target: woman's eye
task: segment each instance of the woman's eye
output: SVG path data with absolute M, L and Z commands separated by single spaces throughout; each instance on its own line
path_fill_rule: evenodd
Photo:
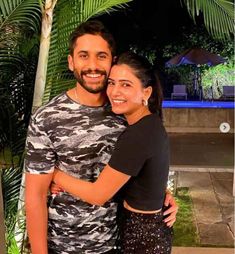
M 98 58 L 102 59 L 106 59 L 108 57 L 104 54 L 102 54 L 98 56 L 100 57 Z
M 114 85 L 114 82 L 109 80 L 108 81 L 108 85 Z
M 123 85 L 122 83 L 123 87 L 130 87 L 130 84 L 128 83 L 123 83 Z

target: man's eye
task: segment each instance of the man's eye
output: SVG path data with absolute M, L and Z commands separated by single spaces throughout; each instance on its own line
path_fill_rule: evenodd
M 87 58 L 87 55 L 85 54 L 80 54 L 79 57 L 80 58 L 85 59 L 83 58 Z

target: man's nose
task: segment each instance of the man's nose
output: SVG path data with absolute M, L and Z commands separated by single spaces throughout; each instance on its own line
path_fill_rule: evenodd
M 92 70 L 96 70 L 98 66 L 98 63 L 96 57 L 89 57 L 87 64 L 87 67 Z

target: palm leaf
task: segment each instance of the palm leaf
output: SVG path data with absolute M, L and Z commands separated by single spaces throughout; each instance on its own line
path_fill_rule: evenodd
M 36 62 L 35 55 L 34 48 L 28 53 L 28 57 L 26 58 L 19 55 L 17 61 L 13 58 L 13 54 L 6 54 L 5 58 L 2 57 L 1 52 L 4 51 L 0 49 L 0 133 L 0 147 L 2 148 L 6 147 L 10 148 L 13 155 L 20 156 L 24 149 L 24 145 L 27 128 L 27 124 L 28 124 L 31 106 L 34 80 L 36 68 Z M 15 66 L 12 70 L 9 66 Z
M 2 50 L 0 47 L 0 67 L 1 71 L 3 66 L 6 72 L 7 71 L 8 71 L 12 73 L 12 70 L 20 69 L 25 65 L 24 61 L 24 57 L 18 52 L 16 50 L 8 49 L 3 48 Z M 2 72 L 1 74 L 3 74 Z
M 26 26 L 30 29 L 36 32 L 38 32 L 40 28 L 41 11 L 40 6 L 38 1 L 32 0 L 1 0 L 0 3 L 0 30 L 4 28 L 6 26 L 13 25 Z
M 27 56 L 26 51 L 23 51 L 22 48 L 27 48 L 32 42 L 32 37 L 35 44 L 35 39 L 40 30 L 41 11 L 40 6 L 38 1 L 34 0 L 1 0 L 0 3 L 0 86 L 7 83 L 9 81 L 4 79 L 8 76 L 12 77 L 25 68 L 25 61 L 27 60 Z
M 5 222 L 7 230 L 7 236 L 11 237 L 13 234 L 16 221 L 17 213 L 17 209 L 19 194 L 21 180 L 22 174 L 22 169 L 18 168 L 11 168 L 3 169 L 0 171 L 2 180 L 2 187 L 4 206 Z
M 196 21 L 196 17 L 202 12 L 203 14 L 204 22 L 207 29 L 211 34 L 214 38 L 226 40 L 231 37 L 234 33 L 234 5 L 233 1 L 229 0 L 181 0 L 186 6 L 188 11 L 195 23 Z
M 17 168 L 8 168 L 1 171 L 3 186 L 2 185 L 3 191 L 4 208 L 5 220 L 5 225 L 7 230 L 6 233 L 6 239 L 7 253 L 17 254 L 18 253 L 27 253 L 19 250 L 19 245 L 17 237 L 25 232 L 25 216 L 22 216 L 22 211 L 18 209 L 19 194 L 20 186 L 22 175 L 22 168 L 16 167 Z M 16 230 L 15 225 L 17 224 L 17 232 Z
M 13 243 L 16 236 L 24 230 L 24 224 L 21 223 L 21 218 L 17 213 L 17 208 L 21 181 L 22 169 L 21 165 L 23 156 L 22 155 L 24 150 L 27 127 L 32 102 L 33 86 L 35 74 L 37 57 L 35 59 L 38 50 L 36 49 L 25 41 L 25 46 L 24 51 L 20 50 L 19 44 L 16 43 L 20 42 L 16 40 L 8 50 L 7 47 L 0 48 L 0 148 L 1 152 L 8 150 L 9 152 L 6 158 L 7 169 L 0 170 L 2 174 L 3 191 L 5 214 L 6 236 L 7 246 L 7 253 L 15 253 L 17 246 Z M 15 232 L 15 227 L 16 223 L 21 227 L 19 231 Z
M 43 103 L 49 101 L 52 97 L 74 85 L 73 75 L 68 71 L 67 66 L 68 44 L 68 39 L 71 32 L 81 23 L 87 20 L 92 17 L 103 14 L 105 12 L 109 12 L 117 10 L 120 8 L 124 8 L 125 6 L 131 0 L 96 0 L 66 1 L 62 0 L 57 3 L 54 14 L 50 48 L 49 55 L 47 74 L 46 85 L 43 99 Z

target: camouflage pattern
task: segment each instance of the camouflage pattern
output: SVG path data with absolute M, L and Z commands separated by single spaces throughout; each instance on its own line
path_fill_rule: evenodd
M 78 178 L 93 181 L 97 178 L 104 165 L 108 162 L 118 136 L 124 129 L 124 120 L 120 117 L 115 116 L 111 111 L 109 107 L 90 107 L 78 104 L 68 97 L 66 93 L 56 97 L 45 106 L 39 109 L 32 117 L 28 132 L 27 144 L 26 167 L 26 171 L 33 174 L 43 174 L 52 173 L 55 165 L 65 172 Z M 71 254 L 75 254 L 103 253 L 113 248 L 117 237 L 117 226 L 116 219 L 117 203 L 112 200 L 108 202 L 102 207 L 88 204 L 79 199 L 74 197 L 64 192 L 57 195 L 50 195 L 48 205 L 49 209 L 48 230 L 48 237 L 49 253 Z

